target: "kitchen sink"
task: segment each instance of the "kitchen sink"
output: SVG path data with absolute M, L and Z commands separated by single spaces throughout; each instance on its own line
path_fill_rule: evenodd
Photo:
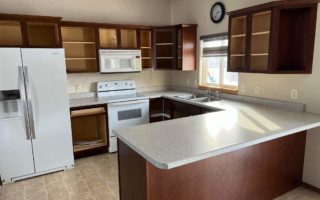
M 175 96 L 175 97 L 187 100 L 193 100 L 201 98 L 206 98 L 206 96 L 204 95 L 197 94 L 193 94 L 193 95 L 179 96 Z
M 193 102 L 202 103 L 210 102 L 219 100 L 221 100 L 213 97 L 208 97 L 204 95 L 194 94 L 193 95 L 185 96 L 174 96 L 181 99 L 188 100 Z
M 209 102 L 221 100 L 216 98 L 210 97 L 202 97 L 204 98 L 200 98 L 192 99 L 191 101 L 200 103 L 204 103 Z

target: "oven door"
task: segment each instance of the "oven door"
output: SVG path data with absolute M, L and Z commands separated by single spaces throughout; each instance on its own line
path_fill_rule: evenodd
M 116 103 L 112 103 L 108 104 L 108 115 L 109 137 L 115 137 L 115 136 L 112 131 L 116 129 L 118 129 L 149 123 L 149 100 L 138 100 L 134 101 L 122 102 Z
M 136 64 L 134 55 L 100 55 L 100 72 L 103 73 L 107 73 L 126 72 L 134 72 L 136 68 L 135 66 Z

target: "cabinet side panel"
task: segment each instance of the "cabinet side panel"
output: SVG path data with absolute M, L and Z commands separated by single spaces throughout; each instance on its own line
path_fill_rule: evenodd
M 183 56 L 182 54 L 183 59 L 182 66 L 182 70 L 185 71 L 196 70 L 196 55 L 197 43 L 196 45 L 197 37 L 197 29 L 195 28 L 184 28 L 182 29 L 183 33 L 182 43 L 183 51 Z
M 139 155 L 129 147 L 118 139 L 118 154 L 119 174 L 120 194 L 121 200 L 146 200 L 147 198 L 146 167 L 146 161 Z

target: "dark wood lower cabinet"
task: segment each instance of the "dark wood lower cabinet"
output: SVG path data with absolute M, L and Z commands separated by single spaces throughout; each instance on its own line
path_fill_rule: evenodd
M 168 170 L 158 169 L 121 141 L 118 144 L 119 148 L 118 159 L 119 157 L 120 189 L 120 194 L 121 200 L 235 200 L 246 200 L 250 199 L 269 200 L 279 196 L 301 185 L 303 169 L 306 136 L 306 132 L 302 132 L 227 153 L 189 164 Z
M 180 102 L 171 100 L 171 106 L 170 111 L 171 119 L 175 119 L 192 116 L 201 114 L 202 113 L 201 110 L 202 110 L 201 107 L 192 105 L 190 104 Z

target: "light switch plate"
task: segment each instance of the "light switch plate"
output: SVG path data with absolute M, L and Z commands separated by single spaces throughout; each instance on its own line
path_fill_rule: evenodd
M 195 87 L 198 86 L 198 81 L 196 80 L 194 80 L 194 85 Z
M 256 95 L 260 94 L 260 86 L 255 86 L 255 94 L 258 94 Z
M 291 99 L 298 99 L 298 90 L 296 89 L 292 89 L 291 92 Z
M 81 91 L 82 89 L 82 88 L 81 84 L 76 84 L 75 87 L 76 87 L 76 91 Z
M 187 79 L 186 82 L 187 86 L 191 85 L 190 84 L 190 79 Z

